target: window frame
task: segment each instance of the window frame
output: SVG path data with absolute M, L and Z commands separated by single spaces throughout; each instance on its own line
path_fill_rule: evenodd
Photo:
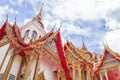
M 35 31 L 33 31 L 31 36 L 33 40 L 34 38 L 34 41 L 37 37 L 37 32 Z
M 29 28 L 28 30 L 25 31 L 24 37 L 28 37 L 28 36 L 30 32 Z

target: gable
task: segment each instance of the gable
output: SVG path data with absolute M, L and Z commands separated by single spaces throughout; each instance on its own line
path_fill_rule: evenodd
M 58 54 L 54 40 L 50 40 L 47 44 L 46 42 L 46 46 L 50 48 L 54 53 L 58 55 Z
M 106 60 L 113 59 L 114 57 L 108 52 L 106 55 L 105 61 Z
M 102 65 L 101 69 L 106 68 L 110 67 L 108 68 L 113 67 L 114 67 L 118 65 L 120 65 L 119 61 L 112 55 L 108 52 L 107 52 L 104 59 L 103 63 L 103 67 Z
M 37 39 L 41 36 L 45 35 L 46 34 L 45 30 L 41 27 L 40 23 L 37 22 L 37 20 L 33 20 L 35 19 L 32 20 L 25 25 L 21 28 L 21 36 L 24 37 L 25 37 L 26 31 L 30 30 L 29 31 L 29 33 L 27 37 L 30 39 L 32 39 L 33 33 L 34 32 L 38 33 L 37 34 L 36 39 Z M 28 42 L 29 42 L 29 41 L 28 40 Z

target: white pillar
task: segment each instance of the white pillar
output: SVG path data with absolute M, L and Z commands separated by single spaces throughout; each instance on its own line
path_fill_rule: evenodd
M 94 64 L 93 68 L 95 71 L 96 67 L 96 63 L 94 61 L 93 66 Z
M 100 75 L 100 80 L 103 80 L 103 78 L 101 74 Z
M 108 80 L 108 78 L 107 71 L 105 69 L 105 74 L 106 80 Z

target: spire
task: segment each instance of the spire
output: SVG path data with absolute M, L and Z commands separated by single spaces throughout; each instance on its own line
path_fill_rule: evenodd
M 9 11 L 6 16 L 6 29 L 9 24 L 8 20 L 9 16 Z
M 52 29 L 53 31 L 56 26 L 56 23 L 55 23 Z
M 104 48 L 106 49 L 107 47 L 103 41 Z
M 83 50 L 87 50 L 87 49 L 85 45 L 84 41 L 82 41 L 82 48 Z
M 16 25 L 16 16 L 15 19 L 14 25 Z
M 8 17 L 9 11 L 6 16 L 6 23 L 8 23 L 8 19 L 9 15 Z
M 87 50 L 87 49 L 84 42 L 83 37 L 82 40 L 82 48 L 83 50 Z
M 60 31 L 61 26 L 62 28 L 62 22 L 59 26 L 58 31 Z
M 107 48 L 109 48 L 107 41 L 105 41 L 106 43 Z
M 105 49 L 109 48 L 107 41 L 105 39 L 105 42 L 103 42 L 104 46 Z
M 15 30 L 17 26 L 18 27 L 16 22 L 16 18 L 15 16 L 15 21 L 13 25 L 13 27 Z
M 106 41 L 106 43 L 105 43 L 103 42 L 105 50 L 109 49 L 109 47 Z
M 42 12 L 44 4 L 43 2 L 40 10 L 40 11 L 38 15 L 38 17 L 42 18 Z
M 17 26 L 16 21 L 16 16 L 15 19 L 13 26 L 13 30 L 15 31 Z

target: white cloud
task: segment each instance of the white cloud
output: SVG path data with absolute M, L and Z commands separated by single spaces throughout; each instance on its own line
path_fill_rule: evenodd
M 29 2 L 32 6 L 36 6 L 34 5 L 39 4 L 36 2 L 40 2 L 40 0 L 27 0 L 27 2 Z
M 3 15 L 8 13 L 9 6 L 7 5 L 5 6 L 0 6 L 0 23 L 3 19 Z
M 22 7 L 23 0 L 18 0 L 19 5 L 21 5 Z
M 100 37 L 98 36 L 103 33 L 100 33 L 92 32 L 90 28 L 82 28 L 73 24 L 73 21 L 77 21 L 75 20 L 80 19 L 86 21 L 93 21 L 101 19 L 104 19 L 106 22 L 105 26 L 112 30 L 113 31 L 107 32 L 106 33 L 104 37 L 103 35 L 100 39 L 99 37 L 99 41 L 97 39 L 93 41 L 98 41 L 98 44 L 100 44 L 100 46 L 106 37 L 107 42 L 108 40 L 109 45 L 111 45 L 115 44 L 113 50 L 115 47 L 118 50 L 120 47 L 120 46 L 115 46 L 117 44 L 116 39 L 116 37 L 118 41 L 119 40 L 119 36 L 117 36 L 119 31 L 120 25 L 120 20 L 118 20 L 118 16 L 115 15 L 114 11 L 116 11 L 120 12 L 120 0 L 58 0 L 44 0 L 45 6 L 43 10 L 44 10 L 44 14 L 45 18 L 44 23 L 47 28 L 54 25 L 56 22 L 58 27 L 61 22 L 63 22 L 61 33 L 62 32 L 63 34 L 64 30 L 66 33 L 61 35 L 67 36 L 71 34 L 81 35 L 88 36 L 93 33 L 95 33 L 94 37 L 95 36 L 96 36 Z M 28 1 L 30 2 L 32 6 L 36 6 L 36 4 L 37 0 L 33 2 L 33 0 Z M 33 10 L 36 12 L 34 12 L 35 14 L 39 11 L 36 9 Z M 67 22 L 64 22 L 63 21 L 63 20 L 67 20 Z M 47 13 L 50 11 L 52 13 Z M 113 36 L 115 37 L 112 37 Z
M 0 22 L 5 19 L 5 16 L 3 16 L 8 14 L 9 11 L 9 14 L 14 14 L 12 13 L 18 14 L 18 11 L 16 11 L 9 7 L 9 5 L 4 5 L 6 6 L 0 6 Z
M 86 28 L 82 29 L 78 26 L 76 26 L 72 24 L 68 23 L 64 23 L 61 29 L 63 29 L 61 30 L 66 32 L 62 34 L 67 36 L 68 35 L 74 34 L 77 35 L 89 36 L 91 33 L 91 29 L 90 28 Z
M 24 21 L 24 25 L 25 24 L 31 20 L 32 19 L 25 19 Z
M 110 48 L 120 53 L 120 41 L 119 43 L 120 39 L 120 34 L 119 36 L 120 32 L 120 29 L 116 30 L 114 30 L 106 33 L 105 38 L 104 36 L 104 40 L 106 40 Z
M 120 11 L 120 4 L 119 6 L 120 0 L 101 0 L 98 7 L 99 12 L 102 16 L 102 19 L 103 17 L 106 21 L 106 27 L 107 27 L 112 31 L 106 32 L 106 33 L 103 39 L 103 41 L 106 40 L 111 49 L 112 49 L 119 52 L 120 54 L 120 45 L 119 40 L 120 42 L 120 35 L 119 37 L 120 31 L 120 19 L 119 15 Z
M 41 0 L 26 0 L 26 2 L 30 3 L 32 5 L 33 9 L 33 13 L 36 15 L 37 15 L 39 11 L 38 8 L 40 8 L 41 2 Z
M 5 14 L 9 8 L 9 6 L 7 5 L 3 6 L 0 6 L 0 14 Z
M 87 0 L 78 0 L 80 1 L 76 0 L 65 0 L 67 1 L 61 0 L 61 2 L 59 2 L 59 4 L 55 6 L 55 8 L 53 10 L 53 14 L 57 15 L 58 16 L 63 19 L 63 18 L 67 18 L 71 20 L 74 20 L 80 18 L 78 19 L 83 19 L 87 20 L 94 19 L 98 18 L 99 16 L 96 11 L 96 0 L 89 0 L 91 1 Z
M 120 21 L 117 21 L 117 19 L 120 18 L 119 16 L 118 18 L 118 12 L 119 14 L 120 12 L 120 4 L 119 6 L 120 0 L 101 0 L 98 5 L 97 9 L 100 14 L 101 14 L 102 18 L 104 18 L 106 21 L 106 25 L 109 29 L 113 29 L 120 28 L 120 27 L 119 24 L 120 26 Z
M 17 4 L 14 2 L 16 1 L 11 0 L 8 1 L 13 5 Z
M 16 11 L 11 8 L 8 10 L 8 12 L 14 14 L 12 13 L 18 14 L 18 11 Z
M 13 1 L 15 0 L 9 0 L 9 2 L 13 5 L 19 6 L 18 5 L 22 6 L 23 0 L 19 0 Z
M 115 29 L 119 29 L 120 27 L 120 22 L 119 22 L 115 19 L 109 19 L 109 21 L 107 21 L 106 26 L 110 29 L 114 30 Z

